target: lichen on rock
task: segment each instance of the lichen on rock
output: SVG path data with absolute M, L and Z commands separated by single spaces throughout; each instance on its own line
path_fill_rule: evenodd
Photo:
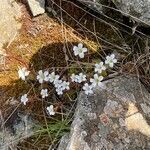
M 123 12 L 124 15 L 130 16 L 132 16 L 130 17 L 138 22 L 142 22 L 148 25 L 150 24 L 150 1 L 148 0 L 115 0 L 114 2 L 119 10 Z
M 147 109 L 150 105 L 150 95 L 144 87 L 137 78 L 124 76 L 120 76 L 110 80 L 105 81 L 106 89 L 95 89 L 95 94 L 88 97 L 83 93 L 81 92 L 78 98 L 77 97 L 78 102 L 75 114 L 75 117 L 71 127 L 71 132 L 68 137 L 67 143 L 63 150 L 103 150 L 101 149 L 112 150 L 122 150 L 127 149 L 131 150 L 142 149 L 148 149 L 150 145 L 150 127 L 148 123 L 150 120 L 147 114 L 148 110 Z M 58 150 L 62 150 L 61 148 L 63 144 L 62 145 L 62 141 L 59 146 Z M 144 112 L 141 107 L 141 104 L 146 111 Z

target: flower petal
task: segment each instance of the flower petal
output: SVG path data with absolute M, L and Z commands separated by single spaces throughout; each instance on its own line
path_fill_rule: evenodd
M 87 48 L 82 48 L 83 53 L 84 52 L 87 52 Z
M 113 59 L 113 62 L 116 63 L 117 63 L 117 59 Z
M 77 48 L 79 47 L 75 46 L 73 47 L 73 51 L 75 51 L 79 49 Z
M 79 43 L 78 46 L 79 49 L 83 48 L 83 44 L 81 43 Z
M 114 53 L 113 55 L 112 53 L 110 56 L 111 59 L 114 59 L 115 57 Z
M 82 52 L 83 53 L 79 53 L 79 56 L 80 58 L 84 58 L 84 53 Z
M 109 65 L 112 69 L 114 65 L 114 63 L 109 63 Z

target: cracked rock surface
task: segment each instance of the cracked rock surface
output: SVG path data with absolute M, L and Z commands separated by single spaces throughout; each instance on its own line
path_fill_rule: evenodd
M 95 9 L 101 13 L 103 13 L 103 8 L 101 4 L 105 4 L 106 0 L 78 0 L 79 2 L 84 3 L 89 7 L 93 9 Z
M 122 13 L 123 15 L 131 17 L 134 21 L 140 22 L 140 24 L 148 26 L 150 25 L 150 0 L 111 0 Z M 105 5 L 107 1 L 109 4 L 109 1 L 107 0 L 77 0 L 84 3 L 88 5 L 88 7 L 89 7 L 93 9 L 95 9 L 101 13 L 105 10 L 105 6 L 104 8 L 101 4 Z
M 146 24 L 150 25 L 150 0 L 117 0 L 113 2 L 116 4 L 117 8 L 124 12 L 125 13 L 126 13 L 133 16 L 134 17 L 138 18 L 139 20 L 138 20 L 134 18 L 138 23 L 139 21 L 140 19 L 141 21 L 146 23 Z
M 125 76 L 120 76 L 104 82 L 106 86 L 105 89 L 95 89 L 94 95 L 88 96 L 81 92 L 78 98 L 78 102 L 73 122 L 71 127 L 71 131 L 69 135 L 65 135 L 62 139 L 59 146 L 58 150 L 111 150 L 144 150 L 149 149 L 150 145 L 150 125 L 149 127 L 150 119 L 150 95 L 143 85 L 140 82 L 137 78 Z

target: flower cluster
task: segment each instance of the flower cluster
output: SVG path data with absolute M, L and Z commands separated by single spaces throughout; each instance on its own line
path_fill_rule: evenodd
M 61 80 L 59 75 L 55 74 L 55 72 L 53 72 L 49 74 L 49 73 L 48 71 L 42 72 L 44 71 L 40 70 L 38 75 L 37 78 L 39 81 L 39 83 L 43 83 L 43 81 L 46 81 L 52 83 L 56 89 L 56 91 L 58 95 L 62 95 L 64 90 L 68 90 L 70 89 L 69 87 L 70 83 L 65 81 Z M 47 91 L 47 89 L 43 90 L 43 88 L 41 92 L 42 98 L 44 98 L 48 96 Z
M 101 62 L 95 64 L 94 67 L 94 73 L 93 77 L 89 79 L 89 83 L 85 83 L 87 82 L 87 75 L 81 72 L 79 74 L 75 74 L 73 73 L 70 77 L 71 82 L 78 83 L 82 83 L 84 84 L 82 89 L 84 90 L 85 94 L 90 95 L 88 94 L 93 94 L 93 90 L 95 87 L 99 87 L 101 88 L 104 86 L 102 80 L 103 82 L 104 77 L 102 75 L 105 70 L 109 67 L 112 68 L 117 61 L 114 54 L 112 54 L 108 56 L 107 55 L 104 62 L 101 61 Z M 53 84 L 58 95 L 62 95 L 64 92 L 65 91 L 70 89 L 70 82 L 62 80 L 59 75 L 54 72 L 50 73 L 47 71 L 39 70 L 37 75 L 36 78 L 40 84 L 43 84 L 45 82 L 49 82 L 47 83 Z M 79 45 L 73 47 L 73 51 L 75 56 L 79 56 L 80 58 L 84 58 L 85 54 L 88 50 L 88 49 L 84 47 L 82 43 L 77 44 Z M 28 68 L 22 67 L 24 68 L 19 68 L 18 74 L 19 76 L 22 80 L 26 80 L 26 78 L 29 74 L 31 72 L 26 69 Z M 41 96 L 43 99 L 47 97 L 48 97 L 48 89 L 41 89 L 41 93 L 40 91 Z M 21 101 L 25 106 L 28 101 L 27 94 L 23 94 L 21 98 Z M 55 114 L 54 110 L 53 105 L 50 105 L 47 109 L 49 115 L 53 115 Z
M 91 84 L 85 83 L 83 87 L 83 89 L 85 92 L 85 94 L 90 95 L 88 94 L 93 94 L 93 88 L 98 87 L 96 86 L 103 88 L 104 88 L 104 84 L 102 82 L 104 78 L 101 74 L 103 74 L 101 73 L 107 69 L 107 67 L 111 67 L 111 68 L 113 67 L 116 62 L 117 64 L 117 59 L 116 59 L 114 54 L 110 54 L 112 55 L 106 57 L 105 62 L 104 64 L 104 62 L 96 63 L 95 66 L 94 71 L 95 73 L 92 79 L 91 77 L 90 80 Z

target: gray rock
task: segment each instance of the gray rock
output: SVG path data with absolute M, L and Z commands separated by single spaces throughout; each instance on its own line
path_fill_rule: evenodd
M 45 13 L 45 0 L 27 0 L 29 6 L 33 16 L 35 16 Z
M 30 115 L 27 115 L 16 112 L 11 117 L 7 122 L 4 127 L 3 126 L 0 130 L 0 150 L 16 150 L 17 148 L 17 144 L 23 140 L 33 135 L 35 126 L 35 122 L 31 117 Z M 1 119 L 1 126 L 3 122 Z
M 69 141 L 69 134 L 68 133 L 62 137 L 60 142 L 58 150 L 65 150 Z
M 148 24 L 146 25 L 150 25 L 150 0 L 114 0 L 114 2 L 119 10 L 120 10 L 124 13 L 127 13 L 123 15 L 131 16 L 131 18 L 138 22 L 139 22 L 143 21 L 141 22 Z
M 106 0 L 77 0 L 80 2 L 85 4 L 90 8 L 95 9 L 101 13 L 103 13 L 103 8 L 101 4 L 105 4 Z
M 111 0 L 122 13 L 124 16 L 128 16 L 132 18 L 131 19 L 143 25 L 149 26 L 150 24 L 150 0 Z M 107 5 L 106 3 L 110 0 L 77 0 L 79 1 L 86 4 L 87 6 L 100 12 L 101 13 L 105 13 L 105 8 L 108 8 L 103 5 Z M 116 10 L 116 14 L 118 13 Z
M 143 85 L 141 85 L 138 79 L 133 77 L 120 76 L 110 80 L 104 82 L 106 86 L 105 89 L 95 89 L 94 94 L 95 95 L 87 96 L 82 92 L 81 92 L 78 98 L 78 102 L 75 114 L 75 117 L 71 127 L 71 131 L 70 135 L 63 138 L 60 143 L 58 150 L 104 150 L 102 149 L 109 150 L 148 150 L 150 146 L 150 128 L 149 124 L 150 120 L 150 95 Z

